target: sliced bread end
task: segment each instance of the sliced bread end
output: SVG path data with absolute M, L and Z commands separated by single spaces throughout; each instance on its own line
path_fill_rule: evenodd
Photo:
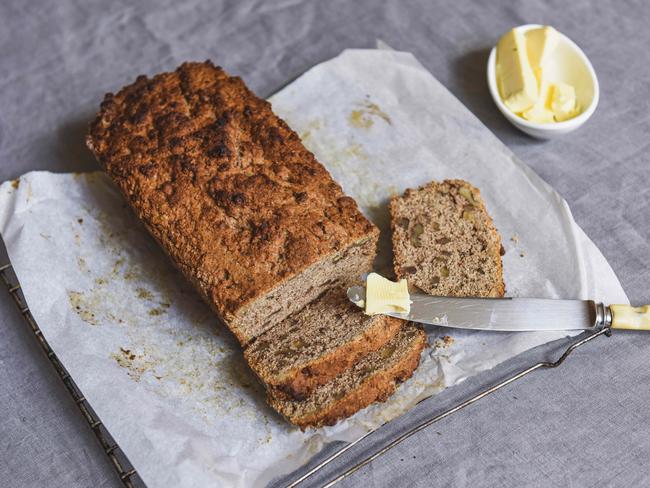
M 287 397 L 300 400 L 305 398 L 313 389 L 326 383 L 356 363 L 366 355 L 381 348 L 399 332 L 402 322 L 397 319 L 385 316 L 367 316 L 356 306 L 349 302 L 344 287 L 335 287 L 255 340 L 245 349 L 244 354 L 249 365 L 266 386 L 280 395 L 284 393 Z
M 316 389 L 303 400 L 290 400 L 270 392 L 269 397 L 269 404 L 289 421 L 304 430 L 309 427 L 318 427 L 335 424 L 339 420 L 350 416 L 374 402 L 386 400 L 395 390 L 397 385 L 410 377 L 419 364 L 421 352 L 426 344 L 426 335 L 422 329 L 408 323 L 403 325 L 399 333 L 387 344 L 377 351 L 371 353 L 328 383 Z
M 417 189 L 407 189 L 403 196 L 392 198 L 390 206 L 392 228 L 395 272 L 398 278 L 405 278 L 413 285 L 430 294 L 445 296 L 469 296 L 502 297 L 505 291 L 501 258 L 503 249 L 499 235 L 481 197 L 480 191 L 464 180 L 446 180 L 441 182 L 432 182 Z

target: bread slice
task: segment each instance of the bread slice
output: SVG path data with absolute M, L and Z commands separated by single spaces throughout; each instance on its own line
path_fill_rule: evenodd
M 304 430 L 308 427 L 319 427 L 336 423 L 340 419 L 348 417 L 376 401 L 385 401 L 394 391 L 397 385 L 411 376 L 418 365 L 421 352 L 426 344 L 426 336 L 423 330 L 409 323 L 405 323 L 397 335 L 379 350 L 369 354 L 331 381 L 317 388 L 303 400 L 291 400 L 282 395 L 269 392 L 269 404 L 289 421 Z
M 390 205 L 395 272 L 398 278 L 406 278 L 409 282 L 427 293 L 442 296 L 502 297 L 505 291 L 501 258 L 503 249 L 499 235 L 481 197 L 479 190 L 463 180 L 446 180 L 442 182 L 432 182 L 416 190 L 408 189 L 403 196 L 392 198 Z
M 326 383 L 368 354 L 381 348 L 397 334 L 403 321 L 382 315 L 368 316 L 348 300 L 345 288 L 334 287 L 312 302 L 251 342 L 243 352 L 250 367 L 267 387 L 284 393 L 291 398 L 302 400 L 315 388 Z
M 115 95 L 107 93 L 87 138 L 87 144 L 149 231 L 175 263 L 238 338 L 243 345 L 298 310 L 336 283 L 349 283 L 371 268 L 379 230 L 362 215 L 354 200 L 346 195 L 327 171 L 303 145 L 297 134 L 272 112 L 271 105 L 253 94 L 238 77 L 233 77 L 209 62 L 184 64 L 174 71 L 148 78 L 142 75 Z

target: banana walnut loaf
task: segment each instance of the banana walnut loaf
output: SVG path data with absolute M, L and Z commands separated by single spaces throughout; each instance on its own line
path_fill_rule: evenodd
M 354 200 L 346 195 L 328 172 L 302 144 L 297 134 L 272 112 L 271 105 L 253 94 L 238 77 L 233 77 L 210 62 L 184 64 L 174 71 L 150 77 L 141 76 L 116 94 L 107 94 L 87 138 L 87 145 L 122 192 L 140 219 L 174 262 L 244 345 L 309 303 L 331 287 L 352 282 L 371 267 L 379 231 L 361 213 Z
M 246 360 L 267 389 L 269 404 L 289 421 L 303 428 L 332 424 L 376 401 L 384 401 L 416 368 L 427 338 L 419 328 L 385 316 L 368 317 L 348 301 L 344 289 L 372 267 L 379 231 L 372 225 L 285 123 L 273 114 L 270 104 L 251 93 L 239 78 L 229 76 L 220 68 L 208 63 L 185 63 L 176 70 L 149 78 L 142 76 L 115 95 L 107 94 L 86 142 L 149 231 L 241 342 Z

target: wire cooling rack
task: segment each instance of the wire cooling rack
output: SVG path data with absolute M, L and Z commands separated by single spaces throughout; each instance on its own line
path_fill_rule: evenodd
M 95 413 L 44 337 L 28 307 L 11 264 L 0 265 L 0 277 L 25 321 L 29 326 L 42 349 L 54 367 L 112 464 L 124 486 L 128 488 L 137 488 L 146 486 L 117 443 Z M 472 397 L 439 414 L 430 417 L 390 440 L 384 445 L 351 466 L 321 486 L 321 488 L 329 488 L 359 470 L 402 442 L 424 429 L 537 370 L 559 367 L 575 349 L 602 335 L 611 336 L 611 329 L 605 328 L 590 333 L 571 343 L 555 362 L 539 362 L 478 393 Z M 368 432 L 354 441 L 347 443 L 314 466 L 298 478 L 288 483 L 284 488 L 296 488 L 333 461 L 382 429 L 385 425 Z M 426 401 L 429 397 L 420 401 Z

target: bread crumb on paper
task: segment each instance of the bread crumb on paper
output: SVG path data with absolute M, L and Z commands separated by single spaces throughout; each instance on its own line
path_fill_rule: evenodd
M 455 342 L 454 338 L 448 335 L 446 335 L 441 338 L 436 338 L 433 345 L 433 349 L 446 349 L 452 346 Z

